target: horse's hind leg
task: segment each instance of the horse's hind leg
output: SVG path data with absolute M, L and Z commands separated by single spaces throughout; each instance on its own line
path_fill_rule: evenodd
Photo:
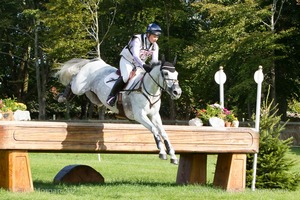
M 56 100 L 60 103 L 63 103 L 70 100 L 75 96 L 72 91 L 71 89 L 71 85 L 69 83 L 65 88 L 63 93 L 61 93 L 58 95 L 58 99 Z
M 99 99 L 97 95 L 93 92 L 92 91 L 88 91 L 85 93 L 89 100 L 94 104 L 98 106 L 102 105 L 102 103 Z

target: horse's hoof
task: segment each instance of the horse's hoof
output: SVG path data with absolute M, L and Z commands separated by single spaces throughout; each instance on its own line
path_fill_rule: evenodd
M 172 159 L 170 160 L 171 164 L 178 165 L 178 159 Z
M 159 154 L 159 158 L 163 160 L 167 160 L 167 155 L 165 154 Z

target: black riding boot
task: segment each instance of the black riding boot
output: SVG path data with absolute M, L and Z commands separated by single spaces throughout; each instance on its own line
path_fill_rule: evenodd
M 74 95 L 71 89 L 71 85 L 69 84 L 68 84 L 65 89 L 64 92 L 59 94 L 58 97 L 58 102 L 61 103 L 65 102 L 71 99 L 73 96 Z
M 125 84 L 121 76 L 116 80 L 116 81 L 107 99 L 106 103 L 111 106 L 113 107 L 115 103 L 117 96 L 117 95 L 124 86 Z

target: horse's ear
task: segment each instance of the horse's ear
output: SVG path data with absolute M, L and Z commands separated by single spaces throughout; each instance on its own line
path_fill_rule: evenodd
M 162 57 L 161 60 L 163 64 L 165 61 L 165 56 L 166 55 L 162 54 Z
M 174 67 L 177 61 L 177 54 L 174 59 L 173 63 Z

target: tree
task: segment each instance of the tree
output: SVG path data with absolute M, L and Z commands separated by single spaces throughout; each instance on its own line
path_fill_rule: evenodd
M 40 41 L 43 32 L 45 27 L 41 26 L 40 16 L 40 12 L 44 9 L 43 4 L 44 2 L 37 1 L 33 0 L 25 1 L 25 7 L 22 13 L 23 18 L 27 21 L 31 31 L 32 41 L 32 45 L 30 42 L 29 44 L 32 48 L 31 52 L 32 56 L 31 58 L 31 62 L 34 63 L 35 69 L 35 76 L 37 93 L 38 111 L 38 120 L 46 120 L 46 99 L 47 97 L 46 88 L 49 76 L 49 69 L 50 67 L 45 59 L 45 53 L 43 52 L 42 45 Z
M 1 57 L 4 67 L 1 69 L 5 69 L 3 80 L 2 97 L 17 97 L 19 102 L 29 102 L 31 97 L 30 98 L 31 91 L 27 88 L 36 88 L 35 77 L 32 73 L 32 66 L 34 65 L 33 58 L 34 60 L 33 52 L 38 45 L 35 41 L 35 27 L 33 14 L 38 5 L 37 1 L 32 0 L 28 0 L 21 3 L 18 1 L 13 1 L 3 2 L 5 3 L 0 5 L 3 6 L 4 15 L 2 19 L 3 25 L 3 32 L 4 43 L 2 53 L 4 56 Z M 41 60 L 37 56 L 37 60 Z M 41 1 L 38 2 L 42 4 Z M 39 84 L 40 86 L 44 84 Z
M 73 58 L 90 58 L 101 57 L 100 52 L 98 10 L 99 0 L 86 0 L 88 1 L 77 0 L 65 1 L 58 0 L 49 2 L 45 5 L 46 9 L 45 11 L 41 12 L 41 21 L 47 28 L 49 32 L 46 33 L 47 37 L 44 41 L 45 47 L 44 49 L 48 59 L 53 63 L 53 67 L 57 67 L 61 63 Z M 83 98 L 73 102 L 84 107 L 87 105 L 87 98 Z M 71 109 L 74 105 L 67 104 L 66 115 L 69 119 Z M 62 86 L 56 82 L 50 87 L 59 88 Z M 85 111 L 85 108 L 81 109 Z M 85 114 L 81 115 L 85 117 Z M 84 101 L 85 103 L 79 102 Z
M 225 87 L 225 91 L 227 91 L 225 106 L 231 108 L 231 104 L 237 103 L 237 107 L 247 110 L 249 106 L 255 99 L 255 89 L 253 78 L 248 74 L 253 74 L 259 65 L 263 65 L 268 62 L 269 54 L 268 46 L 264 45 L 268 35 L 255 28 L 260 27 L 260 19 L 256 14 L 257 4 L 251 0 L 244 3 L 237 1 L 226 1 L 222 3 L 214 1 L 202 1 L 192 4 L 197 11 L 195 16 L 199 22 L 198 34 L 196 36 L 196 42 L 186 48 L 184 52 L 184 62 L 188 67 L 191 72 L 191 82 L 194 82 L 192 90 L 195 98 L 193 103 L 198 107 L 202 107 L 207 103 L 213 103 L 218 101 L 218 88 L 213 78 L 216 71 L 218 71 L 220 66 L 223 66 L 228 78 Z M 265 60 L 256 59 L 260 54 L 264 56 Z M 238 85 L 233 84 L 238 83 Z
M 262 65 L 265 76 L 265 82 L 275 86 L 272 81 L 274 81 L 273 70 L 274 64 L 279 62 L 288 56 L 286 43 L 279 42 L 284 38 L 290 38 L 294 28 L 288 27 L 283 31 L 276 30 L 276 32 L 269 31 L 265 21 L 269 15 L 270 17 L 269 2 L 267 2 L 228 0 L 230 1 L 201 1 L 193 4 L 194 8 L 197 9 L 197 15 L 194 17 L 199 19 L 199 27 L 196 42 L 188 46 L 184 51 L 184 55 L 183 62 L 188 66 L 192 74 L 191 79 L 197 87 L 191 89 L 195 99 L 191 98 L 194 102 L 195 106 L 201 106 L 201 102 L 206 103 L 213 103 L 218 101 L 218 89 L 213 79 L 215 73 L 222 65 L 228 78 L 225 86 L 227 107 L 232 108 L 233 104 L 240 109 L 238 116 L 242 118 L 250 119 L 255 106 L 255 84 L 253 80 L 253 74 L 257 69 L 259 65 Z M 285 76 L 296 76 L 286 68 L 285 71 Z M 276 84 L 284 82 L 288 79 L 282 79 L 279 74 Z M 280 22 L 279 19 L 274 17 L 273 26 Z M 298 79 L 293 79 L 294 84 L 299 85 Z M 277 90 L 277 96 L 286 92 Z M 293 91 L 289 90 L 290 94 L 299 90 L 294 88 Z M 266 86 L 263 90 L 264 94 L 266 93 Z M 211 88 L 216 88 L 212 92 Z
M 287 1 L 285 0 L 273 0 L 271 6 L 270 5 L 266 5 L 271 8 L 270 9 L 269 15 L 267 18 L 269 19 L 269 23 L 263 20 L 262 21 L 265 26 L 269 29 L 272 34 L 275 34 L 275 28 L 281 16 L 281 13 L 283 9 L 284 3 Z M 276 103 L 276 80 L 275 59 L 274 62 L 273 62 L 270 70 L 271 78 L 271 84 L 272 88 L 271 93 L 271 97 L 275 100 L 274 103 Z M 265 1 L 261 3 L 263 4 L 267 3 Z
M 0 45 L 0 68 L 1 72 L 0 75 L 1 87 L 0 85 L 1 93 L 1 98 L 16 96 L 14 97 L 20 97 L 20 93 L 17 92 L 17 86 L 19 81 L 16 79 L 20 77 L 17 68 L 16 70 L 16 65 L 27 62 L 23 60 L 23 59 L 28 51 L 26 47 L 23 48 L 21 44 L 17 46 L 18 41 L 23 41 L 20 36 L 26 35 L 25 29 L 21 30 L 18 30 L 18 25 L 20 22 L 17 18 L 18 13 L 22 12 L 22 6 L 16 1 L 3 1 L 0 6 L 0 16 L 2 20 L 0 22 L 0 38 L 1 36 Z M 20 53 L 24 52 L 25 54 L 24 56 Z M 12 89 L 15 93 L 10 93 Z
M 90 14 L 83 3 L 79 0 L 72 0 L 68 1 L 60 0 L 51 1 L 45 5 L 46 9 L 45 11 L 41 13 L 41 21 L 48 29 L 47 37 L 44 42 L 46 47 L 44 49 L 50 59 L 57 60 L 54 62 L 63 62 L 68 60 L 72 58 L 81 57 L 86 57 L 89 55 L 87 53 L 93 48 L 94 44 L 85 28 L 91 19 L 86 16 L 90 16 Z
M 276 31 L 285 34 L 278 41 L 278 43 L 283 44 L 285 48 L 280 49 L 275 51 L 275 54 L 280 56 L 280 59 L 275 61 L 276 83 L 276 99 L 279 106 L 278 109 L 279 114 L 282 115 L 282 119 L 287 120 L 286 113 L 288 102 L 292 102 L 294 100 L 299 100 L 300 88 L 300 70 L 299 66 L 300 60 L 299 56 L 300 52 L 300 45 L 299 41 L 300 35 L 300 6 L 297 6 L 295 1 L 289 0 L 291 1 L 286 1 L 285 5 L 283 8 L 280 20 L 277 25 Z
M 113 25 L 115 16 L 116 15 L 117 5 L 112 11 L 112 16 L 108 25 L 107 29 L 104 34 L 100 42 L 100 40 L 99 35 L 100 37 L 100 29 L 99 24 L 100 26 L 99 20 L 99 16 L 98 12 L 99 8 L 100 0 L 86 0 L 88 1 L 83 1 L 83 3 L 86 9 L 89 11 L 90 15 L 87 16 L 87 18 L 90 18 L 91 16 L 91 20 L 87 20 L 87 21 L 91 21 L 90 24 L 83 24 L 86 30 L 89 34 L 92 39 L 95 40 L 96 48 L 95 46 L 96 52 L 96 56 L 94 57 L 101 58 L 101 52 L 100 47 L 106 36 L 109 32 L 111 26 Z M 92 55 L 95 53 L 91 52 L 90 54 Z

